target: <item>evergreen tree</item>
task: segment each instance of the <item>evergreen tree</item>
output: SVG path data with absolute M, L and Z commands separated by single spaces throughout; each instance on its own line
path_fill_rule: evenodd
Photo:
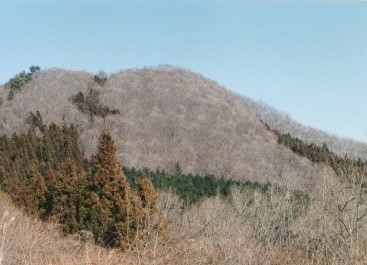
M 51 195 L 52 199 L 52 209 L 50 213 L 52 219 L 57 220 L 62 226 L 63 231 L 66 233 L 74 233 L 78 231 L 82 226 L 81 221 L 82 217 L 80 211 L 82 200 L 84 184 L 83 181 L 84 180 L 83 173 L 79 170 L 77 168 L 73 160 L 67 158 L 62 164 L 55 183 L 54 191 Z
M 131 239 L 134 238 L 138 226 L 139 212 L 141 212 L 141 203 L 136 199 L 129 186 L 128 181 L 123 172 L 116 153 L 116 146 L 109 132 L 103 132 L 99 140 L 98 152 L 95 159 L 94 172 L 92 176 L 92 182 L 91 191 L 95 194 L 91 194 L 91 201 L 97 206 L 94 206 L 95 214 L 91 219 L 95 218 L 93 226 L 100 226 L 94 233 L 97 240 L 108 246 L 117 246 L 125 248 Z
M 141 177 L 137 182 L 137 191 L 142 203 L 142 205 L 147 211 L 149 215 L 151 215 L 157 213 L 158 197 L 157 193 L 150 178 L 146 177 Z
M 28 213 L 34 215 L 41 216 L 44 211 L 44 205 L 46 201 L 46 196 L 47 188 L 45 183 L 44 178 L 38 171 L 33 168 L 32 167 L 27 175 L 27 178 L 25 182 L 24 193 L 25 208 Z

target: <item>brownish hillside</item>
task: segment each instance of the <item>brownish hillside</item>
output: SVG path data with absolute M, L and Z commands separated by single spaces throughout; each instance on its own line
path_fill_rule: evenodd
M 308 126 L 305 126 L 292 119 L 288 114 L 281 113 L 272 107 L 263 103 L 254 101 L 250 99 L 244 98 L 245 103 L 250 110 L 258 116 L 258 118 L 267 123 L 271 128 L 284 133 L 289 133 L 293 136 L 305 142 L 312 143 L 321 146 L 325 143 L 329 148 L 331 150 L 340 156 L 344 157 L 346 155 L 349 157 L 357 159 L 360 158 L 367 159 L 367 144 L 346 138 L 341 138 L 336 135 L 324 132 Z
M 138 70 L 129 70 L 111 75 L 104 86 L 98 85 L 93 79 L 93 75 L 83 72 L 74 72 L 57 69 L 51 69 L 39 72 L 11 101 L 6 100 L 6 88 L 0 95 L 5 100 L 0 109 L 0 133 L 9 133 L 27 129 L 26 119 L 29 112 L 39 110 L 45 123 L 55 122 L 60 123 L 74 123 L 81 130 L 81 141 L 88 155 L 94 153 L 100 131 L 105 126 L 110 127 L 115 138 L 118 142 L 118 148 L 123 164 L 127 166 L 172 169 L 178 162 L 185 172 L 202 173 L 211 173 L 237 179 L 246 179 L 290 185 L 300 188 L 312 187 L 319 175 L 330 170 L 320 165 L 314 165 L 306 159 L 299 158 L 286 148 L 278 145 L 276 136 L 267 130 L 260 120 L 259 115 L 253 108 L 249 107 L 249 101 L 227 90 L 219 84 L 191 71 L 172 67 L 158 67 Z M 89 116 L 80 112 L 70 99 L 79 92 L 86 94 L 91 87 L 99 92 L 101 105 L 121 111 L 119 115 L 110 115 L 105 118 Z
M 267 264 L 365 264 L 367 253 L 367 201 L 364 182 L 358 171 L 346 170 L 343 178 L 326 165 L 311 162 L 312 156 L 319 149 L 314 145 L 306 145 L 286 134 L 287 139 L 292 140 L 288 146 L 299 145 L 295 152 L 280 144 L 275 134 L 268 130 L 262 121 L 266 122 L 270 127 L 318 144 L 327 143 L 333 152 L 355 156 L 362 153 L 366 145 L 334 137 L 314 129 L 301 126 L 273 109 L 231 92 L 213 81 L 187 70 L 171 67 L 159 67 L 137 70 L 130 70 L 111 75 L 105 83 L 103 79 L 95 79 L 93 74 L 52 69 L 38 72 L 8 101 L 8 87 L 0 91 L 0 134 L 26 131 L 32 122 L 45 136 L 45 129 L 36 110 L 41 113 L 44 123 L 75 124 L 81 133 L 80 143 L 89 155 L 95 154 L 99 136 L 104 127 L 109 127 L 117 144 L 122 163 L 126 166 L 173 169 L 178 162 L 184 171 L 195 173 L 213 173 L 240 180 L 254 180 L 273 183 L 307 191 L 304 197 L 299 191 L 279 188 L 274 185 L 262 185 L 269 188 L 265 193 L 261 189 L 244 189 L 239 186 L 232 186 L 226 199 L 220 196 L 202 199 L 189 207 L 177 196 L 168 191 L 160 191 L 157 200 L 157 209 L 165 224 L 161 234 L 154 229 L 147 229 L 148 236 L 132 242 L 127 249 L 106 249 L 93 243 L 90 232 L 84 230 L 68 236 L 63 235 L 61 227 L 50 220 L 41 221 L 28 217 L 14 206 L 7 195 L 0 190 L 0 265 L 25 264 Z M 188 174 L 180 184 L 191 181 Z M 311 153 L 300 152 L 311 146 Z M 347 163 L 342 164 L 340 170 L 346 169 Z M 191 180 L 192 188 L 199 184 Z

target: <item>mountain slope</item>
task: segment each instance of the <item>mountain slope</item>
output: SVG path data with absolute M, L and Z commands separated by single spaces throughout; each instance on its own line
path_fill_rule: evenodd
M 305 126 L 297 122 L 287 115 L 278 111 L 270 106 L 259 102 L 255 102 L 249 99 L 244 98 L 247 108 L 257 115 L 259 119 L 260 119 L 267 123 L 271 128 L 283 133 L 289 133 L 293 136 L 305 142 L 312 143 L 321 146 L 325 143 L 329 148 L 331 150 L 340 156 L 344 157 L 346 155 L 349 157 L 356 159 L 360 158 L 367 159 L 367 144 L 356 141 L 352 139 L 345 138 L 341 138 L 336 135 L 324 132 L 308 126 Z
M 145 167 L 153 169 L 158 167 L 168 170 L 174 169 L 176 163 L 180 164 L 184 172 L 201 173 L 212 173 L 236 179 L 247 179 L 280 184 L 310 190 L 317 182 L 320 175 L 333 174 L 328 167 L 312 163 L 306 159 L 298 157 L 285 147 L 278 145 L 276 136 L 269 132 L 261 121 L 259 109 L 254 102 L 229 91 L 215 82 L 190 71 L 173 67 L 158 67 L 136 70 L 129 70 L 111 75 L 103 87 L 98 85 L 93 79 L 93 75 L 83 72 L 74 72 L 57 69 L 43 70 L 35 76 L 12 101 L 5 100 L 0 109 L 0 134 L 5 133 L 10 134 L 17 131 L 27 129 L 26 118 L 29 112 L 39 110 L 45 123 L 75 123 L 81 132 L 81 142 L 88 155 L 95 152 L 98 136 L 103 128 L 109 127 L 118 144 L 119 155 L 124 165 L 140 168 Z M 79 92 L 87 93 L 90 88 L 99 91 L 101 104 L 120 111 L 120 115 L 110 115 L 103 119 L 98 117 L 91 118 L 80 112 L 70 99 Z M 7 90 L 0 92 L 1 98 L 6 98 Z

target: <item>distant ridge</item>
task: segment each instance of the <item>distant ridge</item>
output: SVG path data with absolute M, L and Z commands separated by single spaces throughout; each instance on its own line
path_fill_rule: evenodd
M 357 159 L 357 158 L 367 159 L 367 144 L 350 138 L 341 137 L 331 133 L 322 131 L 312 127 L 303 125 L 292 118 L 287 114 L 279 112 L 274 108 L 262 102 L 257 102 L 250 99 L 245 99 L 248 105 L 260 119 L 267 123 L 270 127 L 284 133 L 289 133 L 294 137 L 296 137 L 307 143 L 314 143 L 321 146 L 325 143 L 332 150 L 340 156 L 346 156 Z

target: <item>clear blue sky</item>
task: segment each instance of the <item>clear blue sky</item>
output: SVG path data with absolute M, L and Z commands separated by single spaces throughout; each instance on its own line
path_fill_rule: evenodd
M 367 141 L 367 1 L 292 1 L 180 0 L 78 0 L 0 0 L 0 83 L 4 83 L 16 73 L 33 64 L 46 68 L 57 66 L 68 69 L 79 69 L 95 72 L 102 70 L 113 72 L 121 69 L 168 64 L 185 67 L 208 76 L 240 94 L 265 102 L 290 115 L 299 122 L 346 137 Z

